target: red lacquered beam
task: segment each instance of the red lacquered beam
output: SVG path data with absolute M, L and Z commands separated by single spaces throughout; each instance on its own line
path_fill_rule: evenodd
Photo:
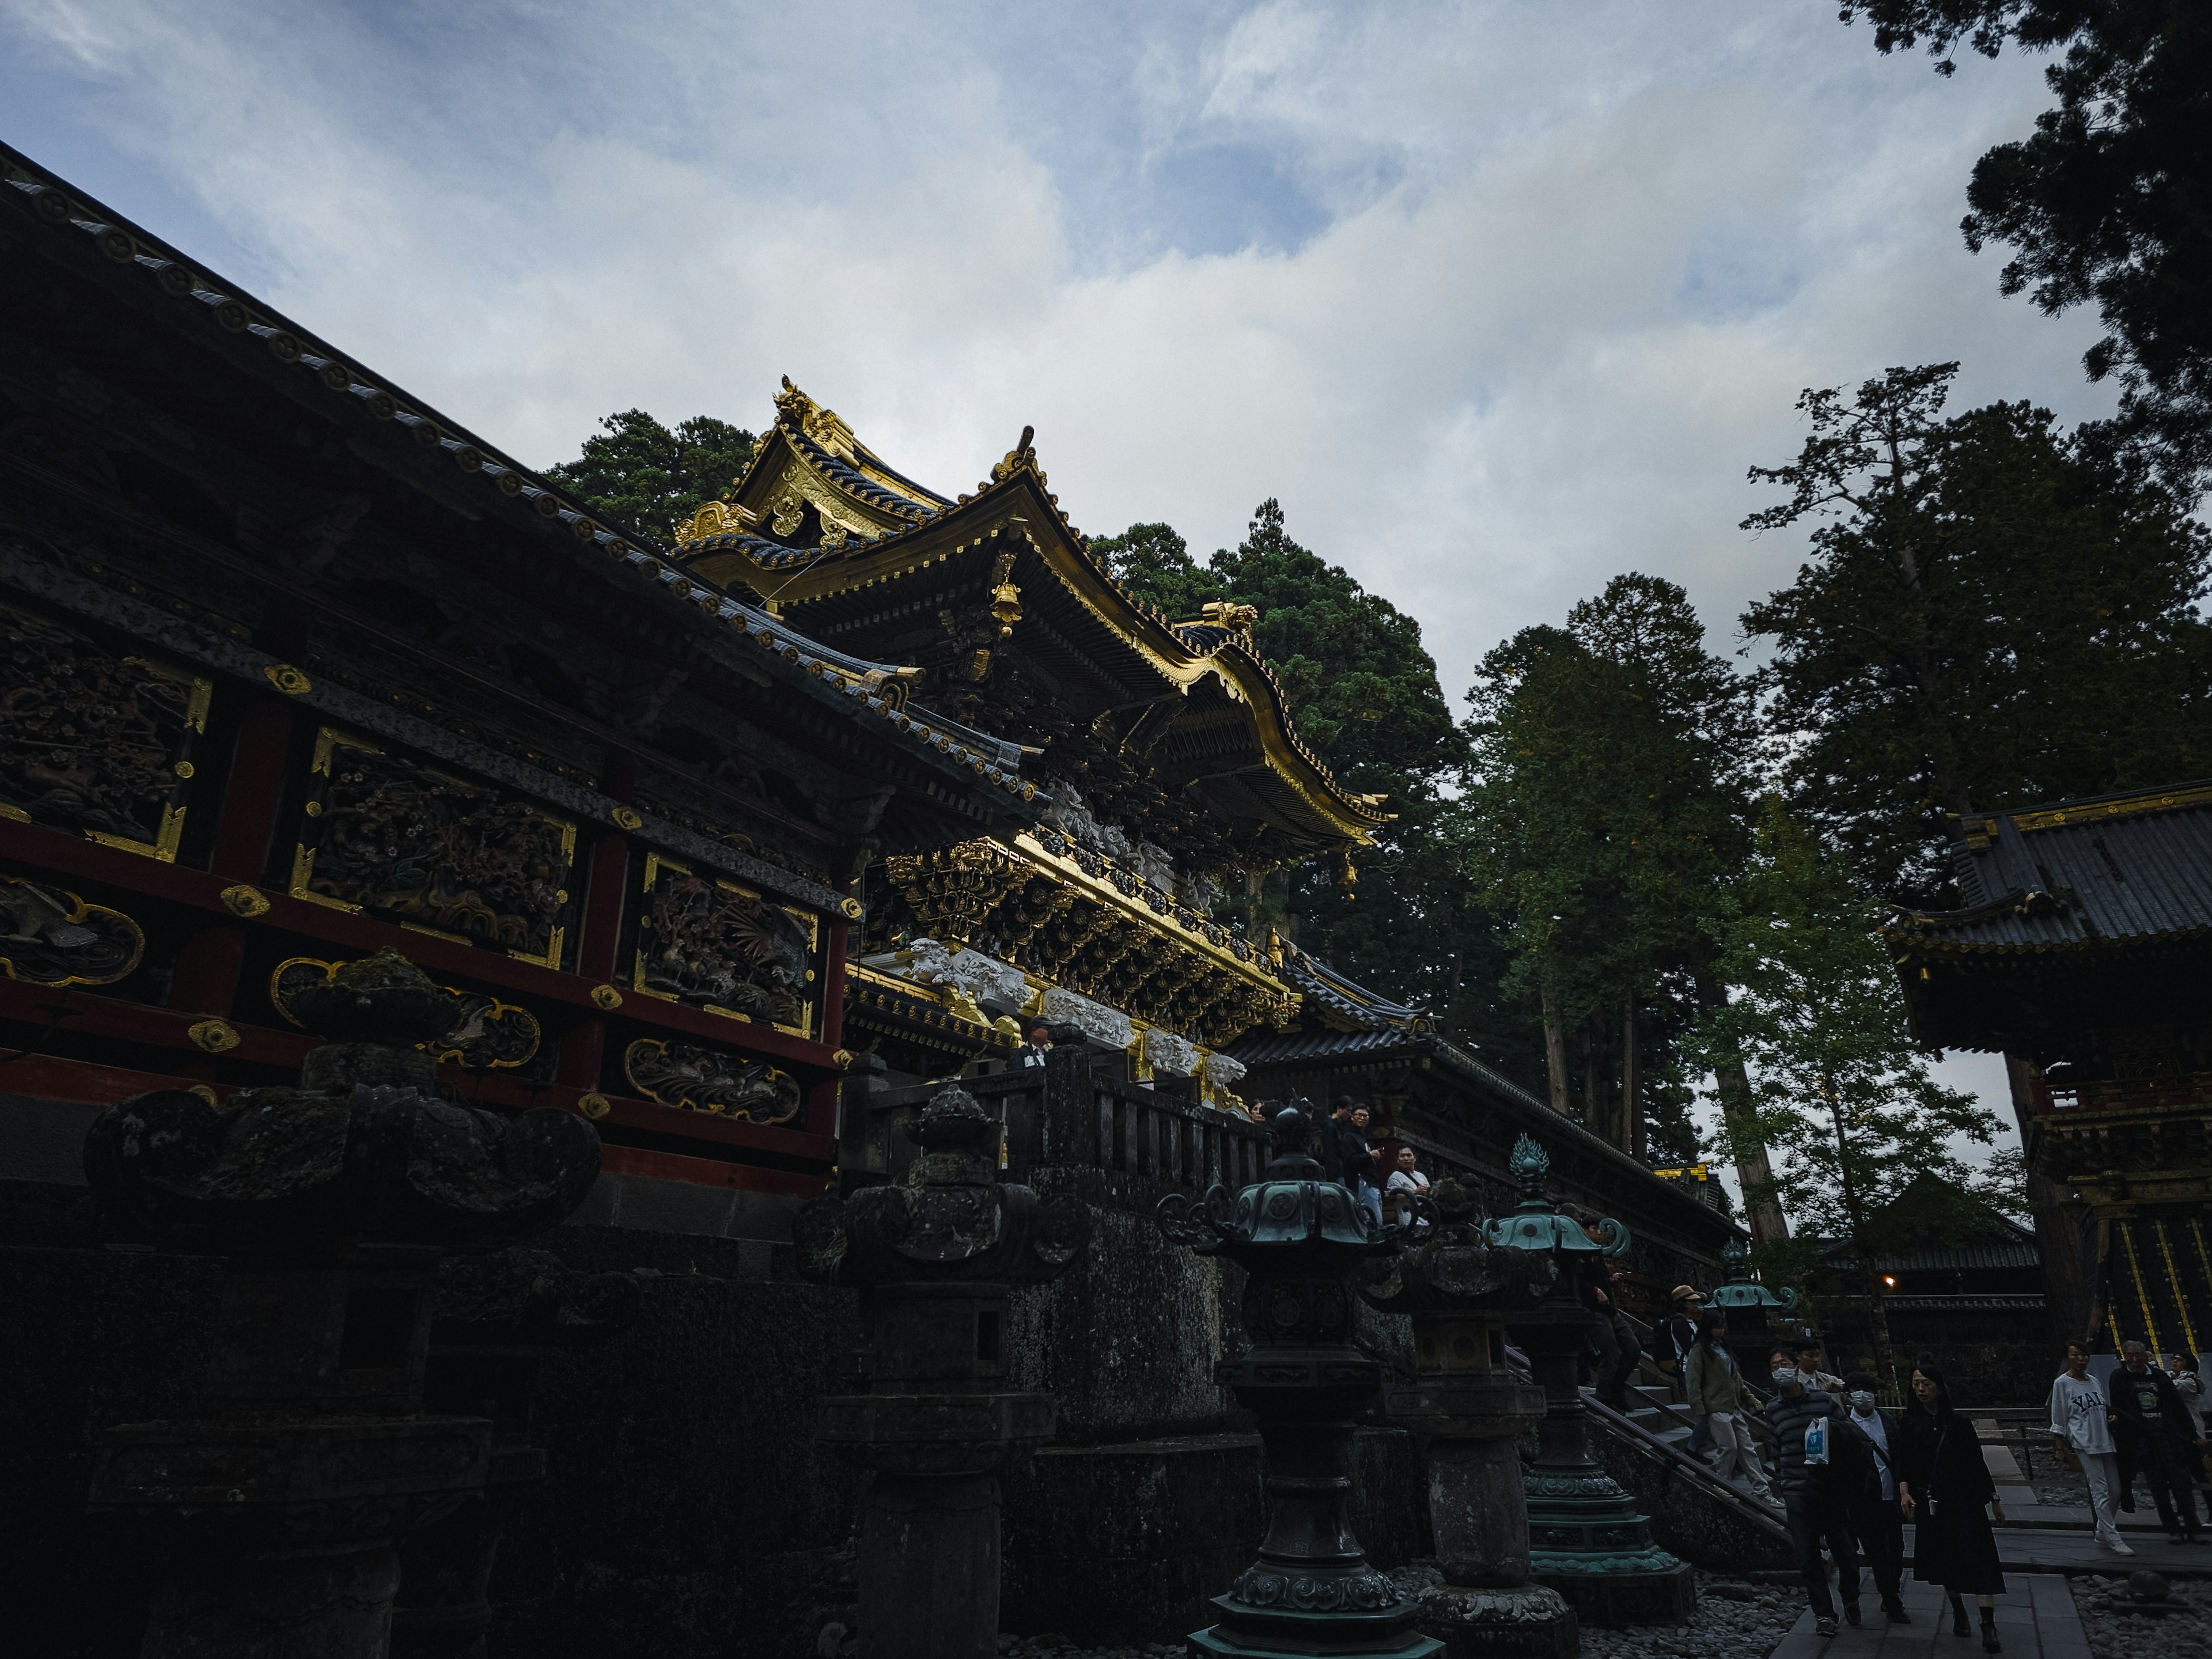
M 262 890 L 272 908 L 254 924 L 365 954 L 392 947 L 434 975 L 460 978 L 573 1006 L 593 1008 L 593 981 L 364 915 Z M 206 872 L 189 870 L 16 820 L 0 819 L 0 856 L 228 916 L 220 896 L 232 884 Z M 623 995 L 622 1017 L 639 1024 L 823 1073 L 836 1071 L 836 1047 L 787 1035 L 765 1025 L 732 1019 L 633 992 Z M 825 999 L 833 994 L 835 981 L 824 986 Z
M 612 1173 L 634 1175 L 693 1184 L 806 1197 L 820 1195 L 826 1189 L 830 1177 L 824 1175 L 805 1174 L 611 1145 L 603 1147 L 603 1168 Z
M 242 1060 L 295 1068 L 317 1041 L 303 1034 L 226 1022 L 240 1039 L 235 1046 L 216 1051 L 204 1050 L 190 1036 L 191 1028 L 205 1018 L 191 1012 L 153 1007 L 87 993 L 76 987 L 70 998 L 74 1016 L 63 1021 L 62 1030 L 70 1036 L 104 1036 L 147 1045 L 177 1048 L 198 1058 L 210 1052 Z M 57 1002 L 63 993 L 55 988 L 19 981 L 0 980 L 0 1018 L 43 1027 L 48 1024 L 47 1006 Z

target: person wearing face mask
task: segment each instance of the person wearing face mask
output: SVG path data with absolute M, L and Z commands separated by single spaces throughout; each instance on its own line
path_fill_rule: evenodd
M 2135 1553 L 2118 1532 L 2115 1510 L 2116 1499 L 2120 1492 L 2118 1450 L 2112 1431 L 2116 1419 L 2106 1395 L 2088 1372 L 2089 1350 L 2084 1340 L 2067 1343 L 2064 1370 L 2055 1379 L 2049 1401 L 2050 1427 L 2057 1453 L 2063 1457 L 2069 1449 L 2083 1471 L 2089 1493 L 2097 1540 L 2101 1547 L 2120 1556 Z
M 2001 1525 L 2006 1519 L 1973 1426 L 1954 1410 L 1943 1374 L 1932 1362 L 1923 1359 L 1911 1375 L 1912 1401 L 1903 1416 L 1904 1449 L 1898 1468 L 1899 1502 L 1904 1518 L 1915 1524 L 1914 1577 L 1942 1586 L 1948 1595 L 1956 1636 L 1972 1633 L 1963 1596 L 1973 1593 L 1979 1607 L 1983 1650 L 1994 1653 L 2002 1649 L 1994 1620 L 1993 1596 L 2006 1590 L 1988 1510 Z
M 1853 1449 L 1842 1443 L 1841 1408 L 1832 1395 L 1804 1385 L 1791 1350 L 1777 1348 L 1771 1356 L 1771 1375 L 1775 1391 L 1763 1412 L 1776 1436 L 1780 1453 L 1779 1479 L 1787 1524 L 1819 1634 L 1825 1638 L 1837 1634 L 1838 1621 L 1821 1553 L 1825 1544 L 1834 1564 L 1845 1618 L 1855 1626 L 1861 1623 L 1856 1553 L 1846 1516 L 1846 1498 L 1855 1460 Z
M 2195 1355 L 2177 1352 L 2167 1354 L 2164 1369 L 2194 1426 L 2194 1443 L 2184 1461 L 2193 1480 L 2202 1482 L 2207 1475 L 2207 1425 L 2204 1410 L 2204 1389 Z
M 1911 1622 L 1902 1603 L 1903 1536 L 1896 1476 L 1896 1461 L 1901 1441 L 1901 1427 L 1894 1414 L 1877 1409 L 1875 1377 L 1861 1370 L 1848 1377 L 1844 1424 L 1870 1453 L 1867 1478 L 1857 1484 L 1847 1500 L 1848 1518 L 1866 1559 L 1885 1614 L 1892 1625 Z

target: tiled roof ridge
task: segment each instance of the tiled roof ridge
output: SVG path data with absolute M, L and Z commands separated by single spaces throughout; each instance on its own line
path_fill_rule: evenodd
M 1037 799 L 1037 785 L 1018 776 L 1019 749 L 921 710 L 908 713 L 903 684 L 919 671 L 868 662 L 817 644 L 765 613 L 702 586 L 665 563 L 661 550 L 636 545 L 641 538 L 610 530 L 539 477 L 420 400 L 368 377 L 318 336 L 182 256 L 179 251 L 98 203 L 10 146 L 0 143 L 0 183 L 20 192 L 49 226 L 81 231 L 112 261 L 143 267 L 173 298 L 204 304 L 224 331 L 262 339 L 276 362 L 305 368 L 333 394 L 360 398 L 374 417 L 408 426 L 422 448 L 441 448 L 463 473 L 514 499 L 528 500 L 542 519 L 564 522 L 579 543 L 586 543 L 718 617 L 754 642 L 854 698 L 854 707 L 884 721 L 907 739 L 970 770 L 1026 803 Z
M 1158 636 L 1150 642 L 1165 657 L 1175 651 L 1194 664 L 1228 659 L 1260 680 L 1273 706 L 1273 717 L 1291 748 L 1343 810 L 1378 827 L 1395 816 L 1377 810 L 1383 797 L 1354 793 L 1340 784 L 1330 765 L 1299 736 L 1281 681 L 1273 668 L 1255 648 L 1247 632 L 1199 647 L 1184 637 L 1179 623 L 1162 609 L 1140 598 L 1109 573 L 1091 550 L 1091 538 L 1073 524 L 1053 492 L 1025 429 L 1024 441 L 1007 453 L 974 491 L 961 494 L 946 508 L 872 538 L 849 540 L 840 549 L 793 548 L 770 543 L 776 551 L 759 556 L 760 562 L 776 571 L 874 556 L 938 526 L 955 509 L 976 507 L 1018 491 L 1028 478 L 1091 575 Z M 733 531 L 683 544 L 680 553 L 687 559 L 708 552 L 743 548 L 764 539 Z M 804 442 L 830 464 L 842 465 L 780 412 L 776 428 L 795 444 Z M 748 482 L 763 449 L 758 446 L 740 484 Z M 939 562 L 970 544 L 963 541 L 930 562 Z M 919 563 L 879 578 L 890 580 L 921 567 Z
M 1996 820 L 2008 820 L 2023 833 L 2085 822 L 2212 806 L 2212 778 L 2200 778 L 2167 785 L 2148 787 L 2087 797 L 2065 798 L 2014 808 L 1947 814 L 1965 827 L 1974 822 L 1992 826 Z
M 1300 988 L 1337 1009 L 1342 1015 L 1373 1023 L 1367 1029 L 1405 1030 L 1416 1033 L 1433 1030 L 1432 1018 L 1425 1011 L 1391 1002 L 1330 967 L 1326 962 L 1291 943 L 1285 947 L 1285 969 L 1307 982 Z

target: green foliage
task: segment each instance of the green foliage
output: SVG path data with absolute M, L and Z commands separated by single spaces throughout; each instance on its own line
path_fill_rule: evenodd
M 1336 888 L 1334 868 L 1316 865 L 1273 873 L 1255 897 L 1233 902 L 1251 925 L 1293 917 L 1300 944 L 1382 994 L 1443 1008 L 1470 978 L 1470 964 L 1493 953 L 1483 921 L 1468 913 L 1447 845 L 1440 784 L 1454 772 L 1461 741 L 1416 621 L 1289 537 L 1279 503 L 1272 498 L 1257 507 L 1243 542 L 1198 564 L 1182 538 L 1164 524 L 1134 524 L 1119 536 L 1092 540 L 1090 551 L 1132 592 L 1176 620 L 1195 620 L 1205 603 L 1224 601 L 1255 606 L 1254 647 L 1276 672 L 1298 734 L 1351 792 L 1383 793 L 1396 820 L 1377 835 L 1378 847 L 1358 860 L 1362 873 L 1356 899 Z
M 1112 577 L 1140 599 L 1157 606 L 1173 620 L 1197 619 L 1203 605 L 1224 596 L 1219 577 L 1192 558 L 1184 538 L 1165 523 L 1133 524 L 1117 537 L 1092 538 L 1088 550 Z
M 1746 633 L 1775 641 L 1762 678 L 1791 802 L 1828 846 L 1846 848 L 1866 888 L 1923 902 L 1942 901 L 1948 882 L 1942 848 L 1957 832 L 1945 815 L 2172 781 L 2212 771 L 2212 632 L 2199 616 L 2212 540 L 2173 493 L 2053 431 L 2049 412 L 2007 403 L 1942 417 L 1954 363 L 1890 370 L 1847 398 L 1840 389 L 1806 391 L 1797 404 L 1813 428 L 1796 461 L 1750 474 L 1785 486 L 1789 498 L 1743 520 L 1753 530 L 1812 522 L 1812 555 L 1795 582 L 1745 612 Z
M 1991 1142 L 1996 1120 L 1972 1097 L 1940 1085 L 1907 1034 L 1901 988 L 1876 931 L 1884 907 L 1859 895 L 1841 860 L 1824 856 L 1813 834 L 1771 796 L 1761 813 L 1753 858 L 1722 925 L 1717 971 L 1734 995 L 1708 1008 L 1690 1043 L 1693 1055 L 1712 1068 L 1740 1057 L 1750 1073 L 1753 1112 L 1731 1117 L 1722 1133 L 1741 1163 L 1757 1143 L 1771 1154 L 1777 1193 L 1800 1232 L 1850 1240 L 1875 1256 L 1909 1243 L 1894 1231 L 1936 1224 L 1956 1229 L 1985 1220 L 1988 1211 L 1952 1141 Z M 1905 1212 L 1885 1213 L 1916 1177 L 1935 1175 L 1956 1200 L 1954 1211 L 1934 1214 L 1923 1197 Z
M 1745 809 L 1753 732 L 1747 682 L 1705 648 L 1703 629 L 1680 587 L 1656 578 L 1629 574 L 1571 611 L 1565 629 L 1528 628 L 1486 656 L 1470 696 L 1464 857 L 1480 902 L 1498 918 L 1511 957 L 1500 989 L 1528 1011 L 1548 1005 L 1565 1031 L 1612 1026 L 1632 1003 L 1650 1042 L 1643 1060 L 1650 1075 L 1634 1108 L 1657 1119 L 1661 1142 L 1685 1156 L 1692 1149 L 1681 1070 L 1666 1038 L 1689 1023 L 1707 972 L 1714 910 L 1747 848 Z
M 1844 0 L 1842 18 L 1869 17 L 1882 52 L 1925 43 L 1945 76 L 1956 68 L 1949 54 L 1960 41 L 1993 58 L 2008 39 L 2027 50 L 2065 52 L 2045 76 L 2059 103 L 2037 117 L 2033 136 L 1990 149 L 1974 167 L 1962 228 L 1971 248 L 1999 240 L 2016 250 L 1999 279 L 2007 295 L 2027 289 L 2047 314 L 2094 301 L 2106 331 L 2084 360 L 2093 380 L 2118 370 L 2124 387 L 2122 427 L 2152 437 L 2175 474 L 2202 476 L 2212 465 L 2212 10 L 2191 0 Z
M 547 468 L 544 475 L 574 490 L 591 510 L 654 539 L 672 544 L 677 526 L 731 486 L 751 458 L 755 436 L 713 416 L 700 416 L 684 421 L 672 432 L 644 410 L 633 409 L 601 418 L 602 434 L 586 438 L 579 459 Z

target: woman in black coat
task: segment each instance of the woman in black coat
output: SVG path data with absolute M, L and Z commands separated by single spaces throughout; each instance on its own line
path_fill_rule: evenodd
M 1979 1606 L 1983 1650 L 2000 1651 L 1991 1597 L 2006 1590 L 1987 1509 L 2002 1522 L 2005 1517 L 1972 1425 L 1955 1412 L 1941 1370 L 1923 1362 L 1911 1376 L 1913 1399 L 1904 1414 L 1904 1443 L 1897 1471 L 1901 1513 L 1915 1524 L 1914 1577 L 1941 1585 L 1948 1592 L 1956 1636 L 1971 1632 L 1963 1596 L 1973 1593 Z

